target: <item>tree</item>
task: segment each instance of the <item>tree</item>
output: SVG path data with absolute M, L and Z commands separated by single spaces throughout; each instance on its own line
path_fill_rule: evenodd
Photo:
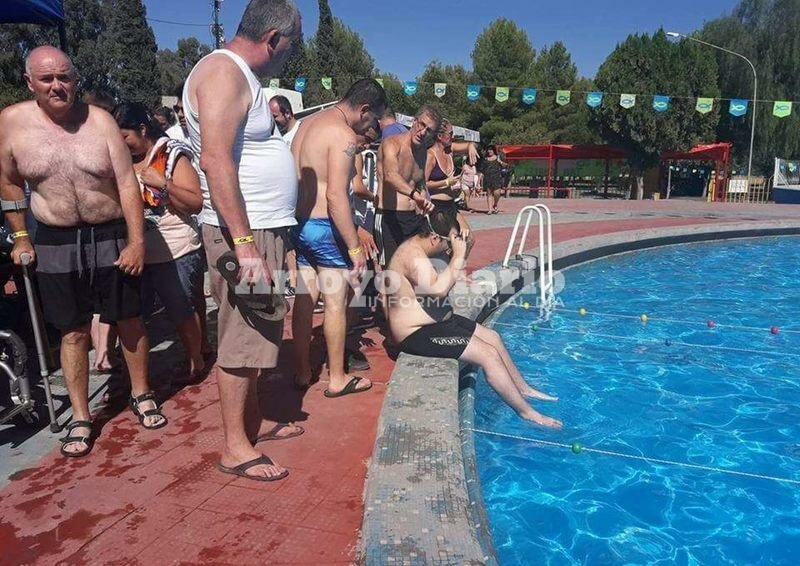
M 743 0 L 730 16 L 722 17 L 707 23 L 699 33 L 700 39 L 742 54 L 752 61 L 757 71 L 760 100 L 793 100 L 800 91 L 800 36 L 796 33 L 800 26 L 800 0 Z M 772 171 L 773 157 L 800 157 L 800 113 L 794 111 L 790 117 L 779 119 L 773 116 L 771 102 L 757 103 L 757 123 L 754 150 L 753 170 L 766 174 Z M 746 62 L 730 54 L 707 48 L 716 58 L 718 65 L 718 87 L 726 98 L 752 98 L 752 71 Z M 734 161 L 740 169 L 746 166 L 749 149 L 751 108 L 745 117 L 734 117 L 726 112 L 721 113 L 717 131 L 717 138 L 733 142 Z
M 157 52 L 157 63 L 160 79 L 160 95 L 172 95 L 176 90 L 186 79 L 189 73 L 198 61 L 211 52 L 211 47 L 205 44 L 201 44 L 197 37 L 179 38 L 176 51 L 168 49 L 162 49 Z
M 157 48 L 153 32 L 145 20 L 146 12 L 141 0 L 108 0 L 104 3 L 106 28 L 100 43 L 101 52 L 111 61 L 109 68 L 109 79 L 111 88 L 121 100 L 143 103 L 149 107 L 156 106 L 160 99 L 160 79 L 156 61 Z
M 611 144 L 626 148 L 631 152 L 630 163 L 636 182 L 636 195 L 639 200 L 643 197 L 643 175 L 645 168 L 656 166 L 665 150 L 686 149 L 699 142 L 713 139 L 718 116 L 718 104 L 711 113 L 703 115 L 695 111 L 694 97 L 718 97 L 716 60 L 693 42 L 683 41 L 678 44 L 671 43 L 661 29 L 653 35 L 631 35 L 610 54 L 598 71 L 595 81 L 598 90 L 613 93 L 641 93 L 635 108 L 625 109 L 608 96 L 601 106 L 593 112 L 592 119 L 603 137 Z M 667 111 L 657 113 L 651 106 L 651 101 L 643 93 L 667 93 L 683 96 L 687 99 L 673 98 Z
M 304 105 L 310 106 L 339 99 L 346 93 L 352 83 L 359 79 L 373 76 L 375 71 L 373 59 L 367 51 L 359 34 L 349 28 L 339 18 L 333 18 L 330 34 L 322 26 L 308 43 L 306 51 L 306 60 L 308 64 L 307 75 L 310 79 L 304 97 Z M 321 77 L 332 77 L 332 90 L 325 89 L 321 83 Z
M 404 98 L 404 106 L 407 106 L 408 113 L 413 115 L 422 105 L 429 104 L 439 109 L 441 115 L 454 123 L 462 125 L 469 123 L 473 108 L 473 103 L 467 100 L 465 94 L 465 85 L 472 81 L 471 74 L 462 65 L 445 65 L 435 60 L 428 64 L 421 74 L 416 79 L 418 83 L 418 93 L 411 97 L 401 93 Z M 434 83 L 444 83 L 448 85 L 444 96 L 438 98 L 434 91 Z
M 65 0 L 65 18 L 66 36 L 71 58 L 78 72 L 80 90 L 111 94 L 108 78 L 110 61 L 105 58 L 99 47 L 99 41 L 105 29 L 105 21 L 102 7 L 99 0 Z M 59 45 L 57 33 L 53 28 L 31 25 L 1 25 L 0 30 L 0 107 L 28 98 L 29 94 L 23 78 L 24 70 L 23 62 L 28 53 L 37 46 L 46 44 Z
M 532 85 L 535 52 L 526 33 L 512 21 L 504 18 L 499 18 L 492 22 L 477 38 L 472 53 L 473 70 L 475 81 L 487 88 L 483 88 L 481 99 L 472 103 L 470 116 L 469 127 L 480 130 L 482 140 L 489 142 L 507 140 L 513 132 L 512 122 L 526 111 L 520 105 L 518 91 L 514 91 L 507 101 L 498 103 L 495 99 L 496 90 L 492 87 L 504 86 L 516 88 Z

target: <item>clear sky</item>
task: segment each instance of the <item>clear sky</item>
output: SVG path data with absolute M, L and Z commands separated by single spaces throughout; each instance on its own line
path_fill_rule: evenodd
M 394 73 L 402 80 L 413 79 L 431 59 L 437 59 L 444 63 L 459 63 L 471 69 L 470 54 L 477 36 L 488 23 L 500 16 L 514 20 L 527 33 L 536 50 L 559 39 L 565 43 L 582 76 L 593 76 L 599 66 L 618 43 L 633 32 L 652 32 L 663 26 L 667 30 L 690 32 L 702 26 L 704 22 L 731 12 L 737 3 L 733 0 L 373 0 L 330 0 L 331 12 L 360 34 L 380 70 Z M 150 21 L 160 48 L 175 48 L 178 38 L 193 35 L 212 45 L 209 27 L 211 13 L 210 0 L 144 0 L 149 18 L 204 25 L 200 26 L 175 25 Z M 227 38 L 233 36 L 247 0 L 223 0 L 221 18 Z M 303 16 L 304 36 L 309 38 L 316 30 L 318 17 L 317 0 L 295 0 Z

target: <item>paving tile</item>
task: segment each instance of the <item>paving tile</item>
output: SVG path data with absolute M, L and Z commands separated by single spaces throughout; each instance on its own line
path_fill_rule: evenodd
M 311 565 L 334 564 L 351 564 L 356 557 L 354 536 L 349 535 L 299 527 L 290 531 L 286 539 L 269 557 L 269 564 L 302 564 Z
M 165 530 L 163 536 L 167 539 L 210 546 L 214 546 L 222 541 L 228 533 L 237 523 L 238 518 L 200 509 L 195 509 L 183 517 L 170 528 Z

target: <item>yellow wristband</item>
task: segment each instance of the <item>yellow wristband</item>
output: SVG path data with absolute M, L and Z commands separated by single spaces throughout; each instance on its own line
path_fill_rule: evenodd
M 233 238 L 233 241 L 234 245 L 240 245 L 244 244 L 253 243 L 255 238 L 251 235 L 247 236 Z
M 359 246 L 355 248 L 348 249 L 348 253 L 350 256 L 354 256 L 365 253 L 363 247 Z
M 23 230 L 21 231 L 15 232 L 10 235 L 10 238 L 13 240 L 23 237 L 28 237 L 29 235 L 28 231 Z

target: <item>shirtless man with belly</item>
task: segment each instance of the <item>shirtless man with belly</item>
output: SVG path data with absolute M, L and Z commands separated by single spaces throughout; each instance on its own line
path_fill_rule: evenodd
M 159 428 L 167 424 L 148 385 L 147 360 L 149 345 L 140 314 L 139 276 L 144 264 L 144 221 L 142 200 L 128 149 L 112 117 L 104 110 L 75 101 L 76 74 L 71 61 L 62 51 L 48 45 L 34 49 L 26 59 L 26 81 L 36 99 L 7 107 L 0 115 L 0 194 L 8 223 L 14 235 L 13 261 L 20 265 L 23 253 L 37 259 L 37 278 L 46 320 L 61 331 L 61 364 L 66 380 L 74 417 L 62 442 L 62 455 L 76 457 L 90 453 L 94 438 L 88 404 L 88 352 L 90 344 L 90 323 L 94 312 L 99 312 L 104 320 L 117 325 L 133 388 L 129 405 L 145 428 Z M 32 190 L 30 208 L 38 223 L 33 243 L 25 228 L 23 186 L 27 182 Z
M 311 380 L 310 349 L 313 308 L 321 291 L 324 299 L 324 317 L 323 330 L 327 348 L 329 385 L 325 397 L 339 397 L 368 390 L 372 384 L 368 379 L 346 374 L 344 367 L 346 328 L 346 310 L 350 288 L 349 282 L 362 276 L 366 266 L 367 252 L 359 239 L 349 198 L 349 186 L 354 174 L 354 159 L 364 138 L 377 138 L 378 122 L 386 104 L 386 96 L 382 87 L 372 79 L 362 79 L 352 85 L 341 101 L 331 108 L 305 119 L 293 141 L 292 149 L 298 174 L 297 225 L 293 234 L 293 241 L 297 256 L 298 278 L 302 283 L 296 295 L 292 325 L 297 364 L 295 386 L 306 389 Z
M 442 120 L 436 109 L 427 105 L 422 107 L 415 118 L 410 131 L 392 136 L 381 143 L 378 154 L 378 202 L 376 207 L 375 228 L 375 239 L 380 252 L 380 266 L 386 268 L 395 252 L 402 242 L 415 234 L 424 220 L 424 215 L 431 211 L 433 207 L 424 185 L 424 176 L 428 149 L 433 145 Z
M 418 356 L 455 359 L 480 366 L 484 370 L 488 383 L 520 417 L 544 427 L 561 428 L 561 422 L 538 412 L 529 405 L 525 398 L 549 401 L 558 400 L 528 385 L 511 358 L 500 336 L 494 331 L 465 317 L 455 314 L 445 300 L 465 266 L 467 253 L 467 240 L 460 234 L 458 223 L 453 215 L 442 209 L 433 212 L 424 220 L 417 233 L 399 247 L 388 267 L 383 273 L 390 330 L 401 351 Z M 437 272 L 430 259 L 445 253 L 450 254 L 450 262 L 444 270 Z

